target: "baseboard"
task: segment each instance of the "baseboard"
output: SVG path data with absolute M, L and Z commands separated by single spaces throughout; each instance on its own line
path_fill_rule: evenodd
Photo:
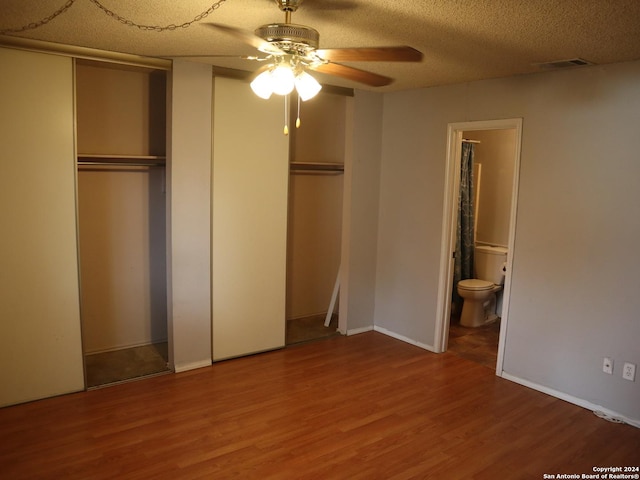
M 375 328 L 372 326 L 367 326 L 369 327 L 365 327 L 356 329 L 348 329 L 346 333 L 347 336 L 355 335 L 371 331 Z
M 600 412 L 619 421 L 640 429 L 640 420 L 629 418 L 621 414 L 579 398 L 527 380 L 502 372 L 501 377 L 508 380 L 557 398 L 584 408 L 594 412 Z
M 204 367 L 208 367 L 212 365 L 212 360 L 203 360 L 201 361 L 195 362 L 179 365 L 175 365 L 174 368 L 175 373 L 179 373 Z
M 425 344 L 396 333 L 386 329 L 378 326 L 374 326 L 373 328 L 375 331 L 410 344 L 414 345 L 434 353 L 437 353 L 434 346 Z

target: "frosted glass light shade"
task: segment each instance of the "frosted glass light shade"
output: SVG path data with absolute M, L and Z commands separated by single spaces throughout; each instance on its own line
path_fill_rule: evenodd
M 292 70 L 288 66 L 278 65 L 271 73 L 271 77 L 273 93 L 280 95 L 288 95 L 294 89 L 294 75 Z
M 303 71 L 295 77 L 295 87 L 302 101 L 308 100 L 314 97 L 318 94 L 322 87 L 312 76 L 307 73 Z
M 250 87 L 256 95 L 264 99 L 269 99 L 273 92 L 272 84 L 271 71 L 265 71 L 260 74 L 250 83 Z

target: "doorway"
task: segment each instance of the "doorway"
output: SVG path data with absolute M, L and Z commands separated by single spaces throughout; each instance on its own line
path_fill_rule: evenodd
M 166 239 L 166 71 L 77 59 L 75 67 L 77 156 L 77 220 L 80 268 L 81 319 L 86 387 L 93 388 L 151 375 L 169 372 L 168 355 Z
M 78 162 L 78 229 L 81 281 L 81 304 L 83 343 L 87 389 L 157 374 L 168 372 L 167 312 L 166 305 L 165 172 L 164 166 L 136 164 L 110 165 L 105 161 L 93 162 L 85 160 Z
M 519 173 L 522 119 L 507 119 L 501 120 L 455 123 L 449 125 L 443 223 L 443 230 L 438 305 L 438 320 L 436 326 L 436 349 L 441 353 L 454 346 L 465 349 L 465 344 L 478 347 L 482 357 L 477 361 L 496 368 L 496 374 L 501 376 L 504 347 L 504 337 L 508 321 L 509 301 L 511 290 L 511 271 L 515 252 L 513 248 L 517 207 L 517 192 Z M 483 195 L 478 197 L 479 203 L 476 208 L 479 221 L 474 244 L 507 248 L 506 272 L 502 291 L 497 295 L 496 308 L 499 320 L 481 327 L 460 329 L 457 325 L 451 329 L 451 322 L 459 312 L 455 312 L 451 300 L 455 288 L 453 278 L 456 237 L 458 198 L 460 187 L 460 170 L 463 139 L 475 143 L 479 153 L 484 147 L 484 166 L 479 188 Z M 504 157 L 504 161 L 509 165 L 505 168 L 494 164 L 496 155 Z M 511 138 L 510 142 L 500 142 L 500 138 Z M 473 335 L 467 338 L 460 338 L 466 335 Z M 505 205 L 507 199 L 511 205 Z
M 341 260 L 343 193 L 347 111 L 348 98 L 339 94 L 323 92 L 302 107 L 302 128 L 290 131 L 290 166 L 287 251 L 286 330 L 286 345 L 327 338 L 338 334 L 338 310 L 334 301 Z M 292 109 L 290 118 L 295 118 L 297 111 Z

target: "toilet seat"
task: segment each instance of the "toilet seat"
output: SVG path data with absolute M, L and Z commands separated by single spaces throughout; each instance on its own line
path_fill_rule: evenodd
M 491 290 L 496 286 L 492 282 L 484 280 L 478 279 L 468 279 L 458 282 L 458 287 L 465 290 L 474 291 L 480 291 Z

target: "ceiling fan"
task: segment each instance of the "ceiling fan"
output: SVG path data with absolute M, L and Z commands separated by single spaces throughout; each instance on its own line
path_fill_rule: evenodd
M 341 64 L 336 62 L 386 61 L 417 62 L 422 61 L 422 53 L 412 47 L 406 46 L 324 49 L 319 49 L 319 32 L 311 27 L 291 23 L 291 16 L 298 8 L 303 0 L 274 0 L 281 11 L 285 13 L 285 23 L 276 23 L 259 26 L 254 33 L 233 27 L 214 23 L 204 24 L 209 27 L 231 35 L 254 47 L 266 56 L 243 57 L 251 60 L 268 61 L 268 65 L 258 71 L 273 76 L 288 70 L 294 74 L 290 80 L 308 81 L 310 85 L 316 79 L 309 80 L 305 70 L 309 70 L 340 77 L 370 86 L 377 87 L 388 85 L 393 82 L 392 78 Z M 266 98 L 271 94 L 267 88 L 262 95 L 254 89 L 259 96 Z M 284 95 L 286 94 L 273 89 L 273 93 Z M 296 88 L 300 94 L 301 90 L 296 82 Z M 288 78 L 292 76 L 287 73 L 283 73 Z

